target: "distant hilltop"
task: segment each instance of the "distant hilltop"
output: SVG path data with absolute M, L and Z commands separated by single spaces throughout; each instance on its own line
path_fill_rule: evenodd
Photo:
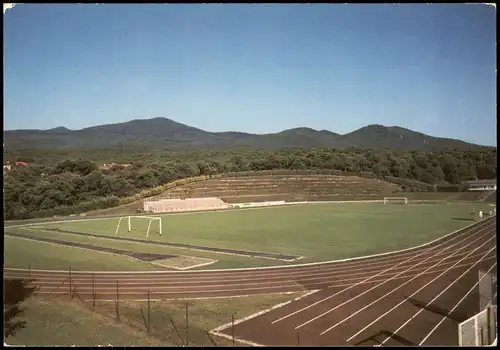
M 48 130 L 20 130 L 4 131 L 4 147 L 9 150 L 32 149 L 68 149 L 105 148 L 125 146 L 148 146 L 168 150 L 182 150 L 200 147 L 227 148 L 241 147 L 274 149 L 281 148 L 347 148 L 352 147 L 378 149 L 383 148 L 437 151 L 448 149 L 460 149 L 491 148 L 454 139 L 434 137 L 397 126 L 369 125 L 343 135 L 326 130 L 316 130 L 304 127 L 289 129 L 278 133 L 260 134 L 252 134 L 240 132 L 209 132 L 176 122 L 167 118 L 158 118 L 134 120 L 128 122 L 95 126 L 79 130 L 70 130 L 64 127 L 59 127 Z

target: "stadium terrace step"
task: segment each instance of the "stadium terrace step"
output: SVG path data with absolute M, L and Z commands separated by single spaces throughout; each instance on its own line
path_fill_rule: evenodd
M 259 201 L 286 200 L 290 201 L 301 200 L 360 200 L 382 198 L 402 190 L 398 185 L 374 179 L 354 176 L 329 175 L 319 174 L 306 174 L 302 175 L 298 174 L 265 174 L 261 175 L 225 177 L 190 183 L 170 189 L 159 196 L 187 198 L 196 198 L 217 197 L 229 202 L 234 203 L 252 200 Z

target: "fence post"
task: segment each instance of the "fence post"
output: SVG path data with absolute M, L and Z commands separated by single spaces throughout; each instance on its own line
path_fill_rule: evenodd
M 235 338 L 234 323 L 234 312 L 231 316 L 232 320 L 232 338 L 233 348 L 235 345 Z
M 184 345 L 184 340 L 180 334 L 180 333 L 176 326 L 175 325 L 175 324 L 170 316 L 169 315 L 169 319 L 173 327 L 181 341 L 183 347 Z
M 186 346 L 188 346 L 189 342 L 189 331 L 188 314 L 188 303 L 186 299 L 186 311 L 185 309 L 186 315 Z
M 71 267 L 71 263 L 69 266 L 69 293 L 71 297 L 72 287 L 72 280 Z
M 140 307 L 141 316 L 142 316 L 145 327 L 145 328 L 149 335 L 149 329 L 146 319 L 144 315 L 143 309 L 141 308 Z
M 150 301 L 150 290 L 148 290 L 148 332 L 150 332 L 151 328 L 151 316 L 150 318 L 151 314 Z
M 31 264 L 29 264 L 28 271 L 29 276 L 31 276 Z
M 490 324 L 491 320 L 491 313 L 490 315 L 491 308 L 489 305 L 487 308 L 487 338 L 488 344 L 486 345 L 490 345 L 492 341 L 491 338 L 491 328 Z M 491 299 L 490 303 L 492 301 Z M 483 343 L 482 345 L 484 345 Z
M 474 320 L 474 336 L 475 334 L 474 340 L 474 344 L 475 346 L 479 346 L 480 345 L 479 343 L 478 328 L 478 324 L 477 317 L 475 317 Z
M 95 276 L 93 272 L 92 275 L 92 290 L 93 300 L 93 304 L 92 308 L 94 311 L 95 307 L 96 296 L 95 293 Z
M 206 329 L 205 331 L 206 333 L 213 346 L 217 346 L 217 344 L 213 339 L 210 334 Z
M 118 322 L 120 320 L 119 305 L 119 283 L 117 279 L 116 284 L 116 308 Z

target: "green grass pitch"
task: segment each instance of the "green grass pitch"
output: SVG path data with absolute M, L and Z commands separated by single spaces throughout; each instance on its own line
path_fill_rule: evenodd
M 228 211 L 161 215 L 163 235 L 159 236 L 154 222 L 148 240 L 171 242 L 214 247 L 259 251 L 304 256 L 297 263 L 332 260 L 372 254 L 407 248 L 430 241 L 462 227 L 473 223 L 472 209 L 488 211 L 488 203 L 418 204 L 399 205 L 395 204 L 351 203 L 339 204 L 315 204 Z M 216 264 L 201 268 L 220 268 L 283 265 L 282 261 L 228 255 L 175 248 L 149 246 L 135 243 L 116 242 L 111 240 L 85 237 L 81 238 L 67 234 L 39 231 L 33 235 L 45 235 L 64 240 L 85 240 L 94 244 L 124 248 L 132 250 L 197 256 L 219 260 Z M 58 228 L 71 231 L 92 233 L 114 237 L 118 218 L 51 224 L 42 224 L 39 228 Z M 118 236 L 145 239 L 148 220 L 136 219 L 132 221 L 132 232 L 127 231 L 127 220 L 123 219 Z M 6 254 L 6 266 L 9 266 L 9 254 Z

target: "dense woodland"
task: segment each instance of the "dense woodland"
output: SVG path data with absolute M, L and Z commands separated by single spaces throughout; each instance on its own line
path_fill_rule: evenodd
M 114 206 L 152 194 L 164 189 L 157 186 L 180 179 L 236 172 L 286 169 L 291 170 L 335 170 L 352 173 L 372 173 L 376 177 L 398 183 L 406 190 L 461 190 L 460 184 L 467 180 L 496 178 L 496 149 L 491 148 L 466 151 L 452 150 L 437 152 L 411 151 L 407 150 L 317 149 L 250 150 L 246 149 L 228 150 L 200 149 L 182 152 L 156 152 L 146 149 L 123 149 L 64 151 L 27 151 L 5 154 L 4 159 L 30 162 L 30 167 L 15 167 L 4 176 L 4 212 L 6 220 L 74 213 Z M 129 168 L 114 167 L 108 170 L 98 170 L 98 163 L 133 163 Z M 428 184 L 437 186 L 424 186 Z

